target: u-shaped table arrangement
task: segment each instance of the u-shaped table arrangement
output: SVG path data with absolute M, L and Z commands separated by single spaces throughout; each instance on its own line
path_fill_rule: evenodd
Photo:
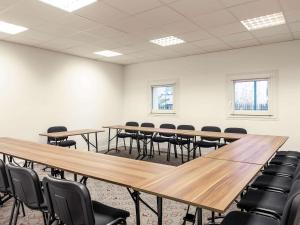
M 289 138 L 285 136 L 280 136 L 245 134 L 235 134 L 214 132 L 170 130 L 157 128 L 147 128 L 119 126 L 107 126 L 103 128 L 109 128 L 109 135 L 111 129 L 119 130 L 130 129 L 137 131 L 145 131 L 167 133 L 165 132 L 178 133 L 193 136 L 229 138 L 236 139 L 234 142 L 204 156 L 193 160 L 177 167 L 137 160 L 79 150 L 73 150 L 67 151 L 61 147 L 42 144 L 6 137 L 0 138 L 0 153 L 41 164 L 84 176 L 112 183 L 126 187 L 134 200 L 136 211 L 136 223 L 140 225 L 140 203 L 144 204 L 154 212 L 158 217 L 158 225 L 163 225 L 162 218 L 163 198 L 165 198 L 184 203 L 197 207 L 197 225 L 202 224 L 202 209 L 207 209 L 212 211 L 221 213 L 225 212 L 232 203 L 257 174 L 268 161 Z M 144 192 L 157 196 L 157 211 L 150 207 L 140 196 L 140 192 Z

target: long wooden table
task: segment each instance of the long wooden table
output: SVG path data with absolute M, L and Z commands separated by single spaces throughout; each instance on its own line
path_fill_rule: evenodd
M 192 205 L 198 208 L 197 224 L 202 224 L 202 209 L 212 210 L 218 212 L 223 212 L 228 208 L 238 195 L 245 187 L 256 175 L 263 166 L 270 158 L 286 141 L 287 137 L 278 136 L 256 135 L 244 135 L 238 136 L 219 133 L 211 132 L 192 131 L 164 130 L 156 128 L 156 132 L 180 132 L 180 134 L 187 134 L 194 136 L 224 137 L 238 140 L 207 155 L 207 156 L 196 159 L 177 167 L 166 166 L 149 162 L 120 158 L 113 156 L 77 151 L 73 150 L 67 151 L 59 147 L 39 144 L 7 138 L 0 138 L 0 152 L 24 159 L 31 160 L 36 162 L 97 179 L 106 181 L 134 189 L 135 193 L 140 192 L 146 192 L 157 196 L 158 202 L 158 207 L 157 211 L 158 219 L 158 225 L 162 225 L 162 199 L 166 198 Z M 120 126 L 109 126 L 108 129 L 131 129 L 148 132 L 152 129 L 145 129 Z M 137 224 L 139 224 L 139 203 L 140 199 L 138 194 L 133 197 L 136 205 L 137 217 Z
M 94 129 L 79 129 L 81 130 L 76 130 L 60 132 L 44 133 L 40 133 L 39 135 L 41 136 L 45 136 L 49 138 L 53 138 L 55 140 L 59 138 L 72 136 L 76 136 L 80 135 L 84 140 L 87 144 L 88 148 L 89 151 L 90 149 L 90 145 L 94 147 L 96 150 L 97 153 L 98 151 L 98 133 L 103 132 L 104 132 L 104 130 Z M 95 144 L 91 143 L 90 140 L 90 134 L 95 134 Z M 57 142 L 56 143 L 57 145 Z

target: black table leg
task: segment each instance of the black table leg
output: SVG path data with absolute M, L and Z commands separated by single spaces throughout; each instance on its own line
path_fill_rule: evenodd
M 202 225 L 202 208 L 197 208 L 197 212 L 196 225 Z
M 87 135 L 87 141 L 88 147 L 88 151 L 90 151 L 90 143 L 89 132 Z
M 157 197 L 157 211 L 158 215 L 157 213 L 158 219 L 158 225 L 162 225 L 162 219 L 163 215 L 162 206 L 162 199 L 161 197 Z
M 111 151 L 110 150 L 111 134 L 111 128 L 109 128 L 108 142 L 108 148 L 107 152 Z
M 96 153 L 98 153 L 98 134 L 96 131 L 95 136 L 95 141 L 96 149 Z
M 135 203 L 136 215 L 136 225 L 140 225 L 140 204 L 139 197 L 140 193 L 136 191 L 134 191 L 133 194 Z

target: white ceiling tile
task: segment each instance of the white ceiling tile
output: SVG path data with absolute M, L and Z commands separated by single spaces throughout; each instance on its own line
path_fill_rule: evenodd
M 139 20 L 135 17 L 131 17 L 122 20 L 111 22 L 110 26 L 119 30 L 122 31 L 130 33 L 133 32 L 139 32 L 142 30 L 146 30 L 144 29 L 150 28 L 153 26 L 144 22 Z
M 236 5 L 240 5 L 251 1 L 255 1 L 253 0 L 221 0 L 222 3 L 227 7 L 235 6 Z
M 188 42 L 191 42 L 199 40 L 208 39 L 213 37 L 210 34 L 203 30 L 199 29 L 197 31 L 191 32 L 186 33 L 177 35 L 180 38 Z
M 250 32 L 256 37 L 261 37 L 274 35 L 290 33 L 289 29 L 288 29 L 287 25 L 283 24 L 285 25 L 281 25 L 267 28 L 263 29 L 255 30 Z
M 285 34 L 282 34 L 269 36 L 258 38 L 261 43 L 266 44 L 281 42 L 294 40 L 293 39 L 293 38 L 291 34 L 289 33 Z
M 179 0 L 160 0 L 160 2 L 169 4 L 170 3 L 177 1 Z
M 33 30 L 28 30 L 28 31 L 20 33 L 16 35 L 11 35 L 8 39 L 8 40 L 17 42 L 21 43 L 34 44 L 38 44 L 46 42 L 52 40 L 56 38 L 55 36 L 50 35 L 40 32 Z
M 39 44 L 38 46 L 51 48 L 57 50 L 62 50 L 82 45 L 82 43 L 80 42 L 65 38 L 60 38 L 53 40 L 43 43 Z
M 193 44 L 185 43 L 187 44 L 185 44 L 170 46 L 170 50 L 171 49 L 177 52 L 181 53 L 185 55 L 191 55 L 199 53 L 200 55 L 200 53 L 204 53 L 205 51 L 198 46 Z
M 8 7 L 9 7 L 21 1 L 19 0 L 1 0 L 0 3 L 0 10 L 5 9 Z
M 278 0 L 256 0 L 258 1 L 253 1 L 248 3 L 228 8 L 228 10 L 234 14 L 238 19 L 243 20 L 266 15 L 278 12 L 282 11 L 281 10 Z
M 237 19 L 230 13 L 226 10 L 222 10 L 203 15 L 198 16 L 193 19 L 194 21 L 202 27 L 205 28 L 210 28 L 223 25 L 232 23 L 237 22 Z
M 200 14 L 209 13 L 214 11 L 221 10 L 223 7 L 221 3 L 219 1 L 215 0 L 180 0 L 170 4 L 170 6 L 179 12 L 183 14 L 188 17 L 193 18 L 196 16 L 199 16 Z
M 294 32 L 293 35 L 294 38 L 296 39 L 300 39 L 300 32 Z
M 100 1 L 96 2 L 96 3 L 89 5 L 74 12 L 74 14 L 78 15 L 91 20 L 96 21 L 102 24 L 108 24 L 112 21 L 120 20 L 125 18 L 129 16 L 126 12 L 122 12 L 114 8 L 107 5 Z
M 75 29 L 81 31 L 87 30 L 95 27 L 100 25 L 98 23 L 87 19 L 73 14 L 70 14 L 65 17 L 64 17 L 57 23 L 60 25 L 67 26 L 65 27 L 70 27 L 73 29 Z
M 255 46 L 260 45 L 259 41 L 255 39 L 250 39 L 248 40 L 235 41 L 231 41 L 225 42 L 229 45 L 234 48 L 241 48 Z
M 159 26 L 182 20 L 184 19 L 184 17 L 172 10 L 167 7 L 163 6 L 165 7 L 161 7 L 153 9 L 137 15 L 135 17 L 136 19 L 141 21 L 145 24 L 152 26 Z
M 290 23 L 289 26 L 292 32 L 296 32 L 300 31 L 300 21 L 298 22 Z
M 212 52 L 223 51 L 232 49 L 233 48 L 229 46 L 224 43 L 221 43 L 219 44 L 206 46 L 200 47 L 204 50 L 208 52 Z
M 225 36 L 220 37 L 221 39 L 227 43 L 228 42 L 233 42 L 240 41 L 249 40 L 253 39 L 253 37 L 250 32 L 240 32 L 242 33 L 237 33 Z
M 300 8 L 298 9 L 297 9 L 286 11 L 284 13 L 285 18 L 288 23 L 300 21 Z
M 141 12 L 146 11 L 151 9 L 162 5 L 162 3 L 160 1 L 156 0 L 149 0 L 145 1 L 137 0 L 125 0 L 127 1 L 121 0 L 105 0 L 104 2 L 109 5 L 113 6 L 115 8 L 119 9 L 120 11 L 124 11 L 128 13 L 129 14 L 136 14 Z
M 239 22 L 235 22 L 237 23 L 228 24 L 221 26 L 213 28 L 209 28 L 208 31 L 212 34 L 217 36 L 228 35 L 236 33 L 238 33 L 243 32 L 248 30 Z
M 209 38 L 211 39 L 202 40 L 194 42 L 192 43 L 200 47 L 213 46 L 223 45 L 224 43 L 220 40 L 216 38 Z
M 11 35 L 1 32 L 0 33 L 0 40 L 5 40 L 3 39 L 11 37 Z
M 85 32 L 78 32 L 78 33 L 68 36 L 68 38 L 73 40 L 76 41 L 77 41 L 88 44 L 92 44 L 101 41 L 99 40 L 104 40 L 104 38 L 99 37 L 95 35 Z
M 43 32 L 47 34 L 54 35 L 60 37 L 64 37 L 76 34 L 79 32 L 75 29 L 61 25 L 59 25 L 55 23 L 49 23 L 47 22 L 35 27 L 34 29 L 40 32 Z
M 135 36 L 139 37 L 147 41 L 154 39 L 160 38 L 168 36 L 174 35 L 174 33 L 170 31 L 165 30 L 161 27 L 156 27 L 154 28 L 150 28 L 133 32 L 131 34 Z
M 294 10 L 292 9 L 300 8 L 300 1 L 298 0 L 280 0 L 280 2 L 284 10 Z
M 179 34 L 195 31 L 198 29 L 199 29 L 199 27 L 193 23 L 189 21 L 184 19 L 185 20 L 178 21 L 173 23 L 167 24 L 162 27 L 163 30 L 170 33 L 174 35 Z
M 118 30 L 113 28 L 112 28 L 102 25 L 101 25 L 92 29 L 86 30 L 86 32 L 95 36 L 97 36 L 103 38 L 109 38 L 121 36 L 127 33 Z

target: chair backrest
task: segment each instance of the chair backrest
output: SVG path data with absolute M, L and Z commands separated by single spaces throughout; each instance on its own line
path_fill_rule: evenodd
M 201 128 L 201 131 L 216 132 L 221 132 L 221 129 L 219 127 L 215 126 L 205 126 Z M 213 141 L 218 141 L 219 143 L 220 139 L 221 138 L 207 137 L 201 137 L 202 140 Z
M 223 131 L 226 133 L 234 133 L 243 134 L 247 134 L 247 130 L 243 128 L 239 128 L 231 127 L 232 128 L 227 128 Z M 225 139 L 224 137 L 224 141 L 227 142 L 231 143 L 232 142 L 236 140 L 234 139 L 227 139 L 229 138 Z
M 127 121 L 125 125 L 128 126 L 138 127 L 139 125 L 139 123 L 133 121 L 129 121 L 128 123 Z M 125 132 L 128 133 L 137 133 L 137 131 L 127 130 L 125 128 Z
M 177 130 L 188 130 L 192 131 L 196 129 L 195 128 L 193 125 L 178 125 L 177 128 Z M 177 137 L 179 138 L 190 139 L 194 137 L 187 135 L 177 134 Z
M 14 197 L 21 201 L 28 207 L 32 209 L 39 209 L 44 202 L 41 186 L 39 178 L 37 174 L 34 170 L 28 168 L 16 166 L 9 164 L 5 167 L 7 168 L 8 181 L 9 179 L 12 190 L 12 193 Z
M 48 128 L 47 133 L 50 133 L 63 132 L 67 131 L 67 128 L 64 126 L 55 126 Z M 61 141 L 66 139 L 69 137 L 62 137 L 56 138 L 48 137 L 48 143 L 49 143 L 53 141 Z
M 176 126 L 174 124 L 164 123 L 165 124 L 161 124 L 160 127 L 160 128 L 167 129 L 176 129 Z M 160 136 L 169 137 L 175 136 L 173 135 L 175 134 L 164 133 L 159 133 Z
M 281 225 L 299 225 L 300 221 L 300 180 L 298 180 L 293 183 L 292 188 L 294 189 L 293 192 L 290 192 L 288 200 L 285 205 L 283 213 L 281 220 Z
M 152 123 L 145 122 L 141 124 L 141 127 L 153 128 L 156 126 Z M 153 135 L 153 132 L 145 132 L 141 131 L 140 133 L 146 135 Z
M 8 191 L 9 185 L 6 171 L 6 167 L 3 161 L 0 158 L 0 192 L 3 193 L 7 193 Z
M 61 180 L 54 178 L 48 177 L 44 177 L 43 181 L 43 185 L 45 190 L 45 194 L 47 205 L 48 203 L 49 212 L 52 216 L 55 215 L 65 224 L 72 225 L 94 225 L 95 221 L 92 203 L 91 199 L 90 194 L 86 186 L 80 183 L 72 181 L 65 180 Z

